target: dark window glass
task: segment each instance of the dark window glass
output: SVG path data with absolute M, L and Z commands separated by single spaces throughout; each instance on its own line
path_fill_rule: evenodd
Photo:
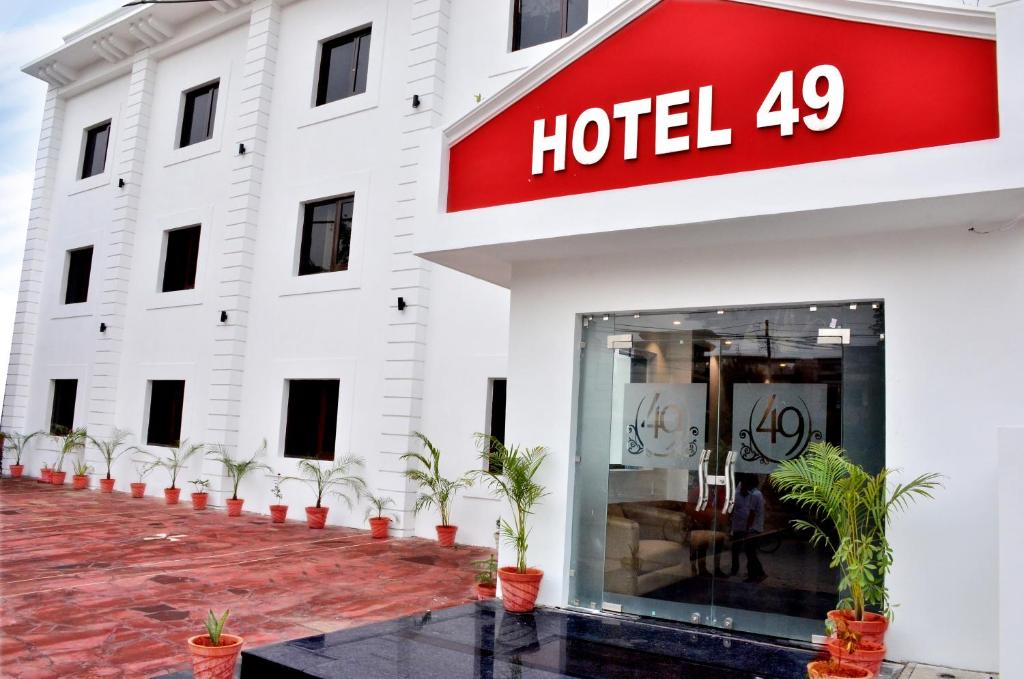
M 77 391 L 77 379 L 58 379 L 53 381 L 53 396 L 50 426 L 50 434 L 57 435 L 62 435 L 73 429 L 73 425 Z
M 68 269 L 64 304 L 70 304 L 83 303 L 87 301 L 91 270 L 91 265 L 93 254 L 93 247 L 88 247 L 68 252 Z
M 334 460 L 339 392 L 339 380 L 288 380 L 289 387 L 284 456 L 289 457 Z
M 305 275 L 326 272 L 347 270 L 349 260 L 354 197 L 349 196 L 341 198 L 305 204 L 303 228 L 300 250 L 299 275 Z
M 323 42 L 321 49 L 316 104 L 318 106 L 364 92 L 366 87 L 371 29 L 362 30 Z
M 180 147 L 185 147 L 211 138 L 213 131 L 219 85 L 219 81 L 191 90 L 185 94 L 185 103 L 181 128 Z
M 81 174 L 82 179 L 100 174 L 104 172 L 110 132 L 110 121 L 86 130 L 86 139 Z
M 515 7 L 513 33 L 513 50 L 523 49 L 562 38 L 572 34 L 587 23 L 588 7 L 588 0 L 515 0 Z
M 183 380 L 155 380 L 150 382 L 150 392 L 149 419 L 147 433 L 147 443 L 152 445 L 177 446 L 180 442 L 185 383 Z
M 200 238 L 201 226 L 197 225 L 189 227 L 167 231 L 167 240 L 162 287 L 163 292 L 191 289 L 195 288 L 197 261 Z
M 507 379 L 492 379 L 491 383 L 490 398 L 490 414 L 487 432 L 505 444 L 506 397 L 507 385 Z M 497 473 L 501 471 L 496 465 L 490 464 L 488 470 Z

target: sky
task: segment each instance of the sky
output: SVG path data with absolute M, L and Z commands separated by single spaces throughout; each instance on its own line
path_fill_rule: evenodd
M 46 87 L 45 83 L 22 73 L 19 69 L 30 61 L 61 45 L 63 36 L 121 5 L 126 0 L 0 0 L 0 128 L 5 131 L 0 140 L 0 385 L 5 385 L 33 180 L 35 159 Z

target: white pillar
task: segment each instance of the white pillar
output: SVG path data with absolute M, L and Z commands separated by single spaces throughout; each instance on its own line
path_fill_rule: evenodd
M 1018 646 L 1020 642 L 1017 615 L 1024 606 L 1024 492 L 1024 427 L 1004 427 L 997 431 L 998 446 L 997 459 L 998 495 L 998 551 L 999 633 L 998 646 L 1000 675 L 1007 678 L 1024 677 L 1024 658 Z

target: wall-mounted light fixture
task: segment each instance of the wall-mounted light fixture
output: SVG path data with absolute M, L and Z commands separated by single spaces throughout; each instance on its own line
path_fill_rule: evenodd
M 220 313 L 220 322 L 225 324 L 228 320 L 228 314 L 226 310 L 222 310 Z
M 399 296 L 397 300 L 397 307 L 399 311 L 404 311 L 407 305 L 403 297 Z
M 105 333 L 107 329 L 107 325 L 103 322 L 101 322 L 99 328 L 100 333 Z
M 412 97 L 412 106 L 413 108 L 417 108 L 421 105 L 421 101 L 419 95 L 415 93 Z
M 124 188 L 125 186 L 125 182 L 123 178 L 119 178 L 118 181 L 118 187 L 120 188 Z
M 239 143 L 238 148 L 238 154 L 243 156 L 246 152 L 246 148 L 244 143 Z

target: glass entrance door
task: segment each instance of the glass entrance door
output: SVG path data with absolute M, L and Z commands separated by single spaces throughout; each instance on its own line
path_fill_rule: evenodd
M 803 639 L 821 631 L 824 614 L 837 603 L 837 574 L 828 567 L 828 553 L 812 548 L 790 527 L 799 510 L 780 501 L 767 479 L 779 461 L 800 456 L 811 442 L 827 440 L 847 447 L 852 458 L 874 469 L 884 462 L 884 389 L 882 304 L 870 303 L 615 315 L 583 318 L 571 576 L 572 604 Z

